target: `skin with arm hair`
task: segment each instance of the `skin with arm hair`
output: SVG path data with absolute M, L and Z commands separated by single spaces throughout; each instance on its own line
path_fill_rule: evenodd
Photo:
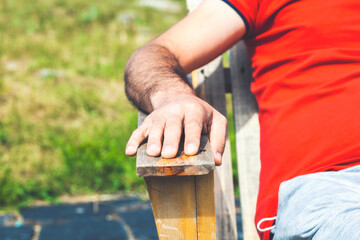
M 245 34 L 245 26 L 243 21 L 234 10 L 220 0 L 206 0 L 193 12 L 157 38 L 133 53 L 128 62 L 125 71 L 126 95 L 141 110 L 150 113 L 142 124 L 133 133 L 128 142 L 125 153 L 130 156 L 135 155 L 140 144 L 144 139 L 148 138 L 147 153 L 150 157 L 161 155 L 166 158 L 174 157 L 177 152 L 182 130 L 185 129 L 185 144 L 184 148 L 187 155 L 193 155 L 197 153 L 200 142 L 200 137 L 202 132 L 208 133 L 213 154 L 217 165 L 221 164 L 225 143 L 227 123 L 226 118 L 204 101 L 195 96 L 191 87 L 187 85 L 185 78 L 187 73 L 209 62 L 228 49 Z

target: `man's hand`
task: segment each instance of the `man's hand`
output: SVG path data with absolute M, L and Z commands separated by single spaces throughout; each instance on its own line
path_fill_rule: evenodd
M 156 108 L 133 133 L 128 142 L 126 149 L 126 154 L 130 156 L 135 155 L 139 146 L 144 139 L 148 138 L 147 153 L 150 156 L 156 156 L 160 155 L 165 158 L 170 158 L 174 157 L 178 151 L 179 143 L 183 128 L 185 132 L 185 137 L 184 150 L 186 155 L 193 155 L 197 153 L 199 148 L 201 132 L 209 134 L 210 143 L 216 165 L 221 165 L 223 152 L 225 145 L 227 122 L 226 118 L 207 103 L 193 95 L 182 95 L 171 99 L 170 101 L 165 101 Z

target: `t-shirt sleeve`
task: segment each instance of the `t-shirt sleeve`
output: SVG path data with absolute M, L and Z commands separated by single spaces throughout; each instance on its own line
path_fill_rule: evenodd
M 245 24 L 246 29 L 246 33 L 245 36 L 253 35 L 255 27 L 257 11 L 259 7 L 259 0 L 223 0 L 223 1 L 236 11 L 243 20 Z

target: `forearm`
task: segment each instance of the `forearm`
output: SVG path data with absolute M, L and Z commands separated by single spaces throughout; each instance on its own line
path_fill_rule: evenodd
M 199 8 L 191 13 L 177 24 L 144 47 L 136 51 L 131 57 L 126 67 L 125 72 L 126 93 L 128 97 L 137 107 L 146 112 L 150 113 L 143 122 L 132 134 L 127 145 L 126 154 L 130 156 L 135 155 L 140 144 L 147 138 L 147 154 L 151 156 L 161 155 L 166 158 L 174 157 L 177 153 L 181 136 L 185 132 L 184 150 L 186 155 L 195 155 L 198 151 L 202 132 L 208 133 L 216 164 L 221 164 L 221 157 L 224 150 L 227 123 L 226 118 L 207 103 L 195 96 L 191 88 L 187 85 L 185 72 L 187 73 L 205 64 L 221 54 L 229 48 L 245 34 L 245 25 L 241 17 L 230 7 L 222 1 L 214 0 L 207 0 L 202 3 Z
M 186 75 L 177 58 L 166 48 L 160 45 L 151 43 L 137 50 L 130 58 L 125 69 L 125 86 L 127 97 L 140 109 L 148 113 L 152 111 L 163 102 L 169 101 L 173 97 L 180 95 L 195 95 L 186 80 Z

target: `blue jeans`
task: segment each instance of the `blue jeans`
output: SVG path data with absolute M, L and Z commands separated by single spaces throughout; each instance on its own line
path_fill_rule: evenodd
M 274 235 L 274 240 L 298 240 L 302 239 L 325 240 L 356 240 L 360 239 L 360 165 L 337 172 L 324 172 L 311 174 L 300 176 L 282 183 L 279 190 L 279 200 L 278 211 L 275 226 L 271 231 Z

